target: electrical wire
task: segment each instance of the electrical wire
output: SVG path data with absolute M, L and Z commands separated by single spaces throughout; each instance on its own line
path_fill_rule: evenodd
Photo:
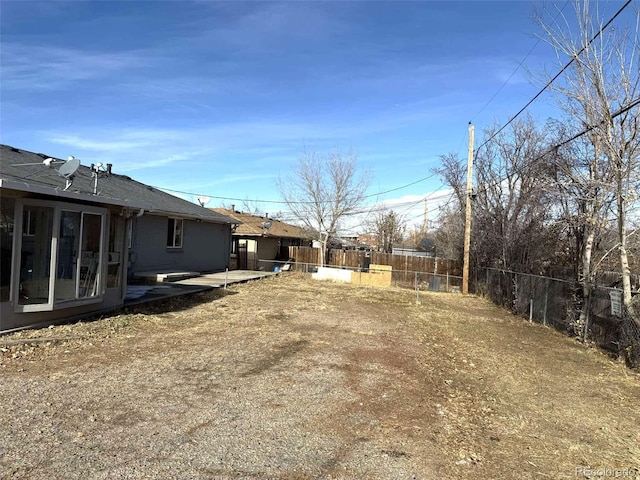
M 558 77 L 566 71 L 571 65 L 602 33 L 633 0 L 627 0 L 623 6 L 607 21 L 605 25 L 601 27 L 597 33 L 575 54 L 553 78 L 549 80 L 543 88 L 530 100 L 497 131 L 481 144 L 475 151 L 475 153 L 488 143 L 500 133 L 531 105 Z
M 255 203 L 276 204 L 281 204 L 285 205 L 290 204 L 314 204 L 317 202 L 311 201 L 295 201 L 273 200 L 255 199 L 249 200 L 245 198 L 225 197 L 221 196 L 205 195 L 210 198 L 218 200 L 223 200 Z M 369 199 L 375 197 L 407 188 L 430 179 L 438 175 L 434 173 L 428 176 L 400 186 L 377 193 L 364 196 L 363 200 Z M 185 191 L 156 186 L 151 187 L 168 192 L 178 193 L 178 194 L 194 196 L 203 196 L 206 194 Z M 442 184 L 436 191 L 442 187 Z
M 491 104 L 493 100 L 497 97 L 504 88 L 523 65 L 524 63 L 537 47 L 543 39 L 539 37 L 535 44 L 532 47 L 507 79 L 503 83 L 499 88 L 494 94 L 476 114 L 471 118 L 471 122 L 473 122 L 481 112 L 485 110 L 487 106 Z M 555 16 L 554 22 L 557 18 L 564 10 L 569 3 L 569 0 L 567 0 L 562 7 Z
M 390 211 L 394 211 L 400 214 L 409 211 L 426 200 L 434 201 L 450 197 L 453 194 L 449 192 L 445 192 L 439 195 L 433 195 L 439 190 L 445 187 L 443 184 L 440 188 L 423 197 L 421 197 L 417 200 L 408 201 L 392 205 L 387 205 L 383 203 L 357 209 L 345 215 L 345 217 L 353 217 L 363 215 L 369 215 L 377 213 L 382 213 Z M 291 211 L 285 211 L 283 212 L 279 212 L 278 219 L 285 221 L 295 220 L 296 218 Z M 423 216 L 422 212 L 419 216 Z
M 597 124 L 589 126 L 580 132 L 565 140 L 550 147 L 518 169 L 514 169 L 513 173 L 520 174 L 524 174 L 524 170 L 530 167 L 550 153 L 586 134 L 603 123 L 607 119 L 604 119 Z M 626 106 L 621 108 L 609 116 L 613 119 L 625 113 L 635 107 L 640 105 L 640 97 Z M 486 191 L 489 187 L 498 185 L 507 178 L 500 178 L 500 179 L 485 184 L 482 191 Z M 480 186 L 478 186 L 478 191 L 480 191 Z

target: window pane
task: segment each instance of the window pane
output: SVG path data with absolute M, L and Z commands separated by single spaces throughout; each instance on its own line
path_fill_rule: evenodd
M 170 218 L 168 220 L 167 239 L 167 243 L 165 244 L 169 247 L 175 246 L 174 245 L 174 239 L 175 223 L 174 219 Z
M 80 226 L 81 214 L 78 212 L 62 211 L 60 218 L 60 226 L 58 241 L 57 276 L 55 286 L 55 300 L 76 299 L 77 258 L 80 235 Z
M 80 257 L 79 298 L 96 296 L 99 295 L 100 250 L 101 238 L 102 238 L 101 223 L 102 219 L 101 215 L 93 214 L 83 213 L 82 218 L 82 239 Z
M 28 228 L 23 228 L 23 234 L 21 252 L 19 293 L 19 304 L 24 305 L 49 303 L 49 290 L 51 255 L 51 245 L 53 226 L 53 209 L 48 207 L 24 206 L 25 217 L 29 222 Z
M 107 288 L 115 288 L 120 286 L 122 254 L 123 247 L 125 222 L 121 217 L 112 214 L 110 217 L 109 230 L 108 264 L 107 281 Z
M 3 197 L 0 200 L 0 250 L 1 254 L 0 259 L 0 302 L 4 302 L 9 300 L 10 284 L 12 261 L 14 222 L 14 215 L 15 199 L 8 197 Z
M 182 247 L 182 238 L 183 220 L 174 218 L 168 218 L 167 241 L 167 247 Z
M 175 234 L 174 246 L 179 247 L 183 246 L 182 245 L 182 237 L 183 221 L 180 219 L 176 219 L 175 222 L 176 223 Z

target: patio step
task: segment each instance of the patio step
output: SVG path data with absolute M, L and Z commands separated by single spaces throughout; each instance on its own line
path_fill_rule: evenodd
M 164 271 L 161 272 L 157 271 L 153 271 L 149 272 L 141 272 L 134 274 L 135 278 L 143 279 L 148 281 L 152 281 L 156 283 L 171 282 L 192 278 L 200 276 L 200 272 L 180 271 L 172 271 L 168 272 Z

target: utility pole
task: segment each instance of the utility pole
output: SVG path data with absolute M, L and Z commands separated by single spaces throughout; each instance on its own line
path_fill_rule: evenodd
M 464 243 L 463 269 L 462 290 L 462 294 L 468 294 L 469 272 L 469 256 L 471 232 L 471 215 L 472 187 L 473 158 L 474 140 L 474 127 L 470 121 L 469 123 L 469 139 L 468 156 L 467 177 L 466 200 L 465 228 Z

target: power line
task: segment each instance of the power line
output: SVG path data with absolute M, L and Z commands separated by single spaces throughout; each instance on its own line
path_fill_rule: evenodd
M 393 205 L 387 205 L 383 203 L 375 204 L 369 207 L 364 207 L 349 213 L 350 216 L 370 213 L 383 212 L 391 210 L 396 210 L 403 207 L 407 207 L 397 213 L 411 210 L 411 208 L 415 207 L 427 200 L 437 200 L 448 197 L 451 193 L 445 193 L 438 195 L 433 195 L 437 190 L 414 201 L 408 201 Z M 443 184 L 439 189 L 445 186 Z
M 438 174 L 437 173 L 433 173 L 433 174 L 415 181 L 408 184 L 381 192 L 374 194 L 363 197 L 366 199 L 400 190 L 416 184 L 425 181 L 434 177 Z
M 587 127 L 582 131 L 563 141 L 546 149 L 543 153 L 535 157 L 525 165 L 518 169 L 514 169 L 513 173 L 524 174 L 523 170 L 531 166 L 543 158 L 550 153 L 586 134 L 606 121 L 606 119 L 603 119 L 598 123 Z M 610 115 L 610 119 L 614 119 L 635 107 L 640 105 L 640 97 L 639 97 L 628 105 L 619 109 Z M 496 181 L 485 184 L 484 191 L 490 186 L 497 185 L 506 179 L 502 178 Z
M 555 149 L 559 148 L 589 132 L 603 123 L 606 120 L 604 119 L 596 125 L 591 125 L 581 132 L 553 147 Z M 611 119 L 615 118 L 620 115 L 627 112 L 634 107 L 640 104 L 640 97 L 627 106 L 620 109 L 611 115 Z
M 613 15 L 605 25 L 601 27 L 597 33 L 588 41 L 586 45 L 582 47 L 556 75 L 552 79 L 548 81 L 544 87 L 513 116 L 497 131 L 486 140 L 476 149 L 476 153 L 481 148 L 493 139 L 509 125 L 544 92 L 558 77 L 568 69 L 571 65 L 602 33 L 633 0 L 627 0 L 623 6 Z
M 522 60 L 507 79 L 503 83 L 499 88 L 494 94 L 476 114 L 472 117 L 471 121 L 472 123 L 483 110 L 494 100 L 522 66 L 534 50 L 535 50 L 542 40 L 540 37 L 538 39 Z M 555 16 L 554 21 L 561 14 L 569 3 L 568 0 L 565 3 Z
M 375 204 L 367 207 L 363 207 L 353 211 L 345 215 L 347 217 L 352 217 L 362 215 L 367 215 L 384 212 L 391 210 L 397 211 L 400 214 L 409 211 L 426 200 L 438 200 L 450 197 L 452 193 L 444 193 L 437 195 L 433 195 L 439 190 L 445 187 L 445 185 L 441 185 L 438 190 L 416 200 L 408 201 L 393 205 L 387 205 L 383 203 Z M 291 211 L 281 211 L 279 219 L 295 219 L 298 218 L 294 216 Z
M 314 204 L 314 201 L 291 201 L 289 202 L 281 200 L 274 200 L 252 199 L 207 195 L 206 196 L 213 199 L 257 203 L 278 204 L 302 204 L 300 205 L 309 204 Z M 437 172 L 426 177 L 419 179 L 407 184 L 377 193 L 364 196 L 363 200 L 372 198 L 389 193 L 404 189 L 414 185 L 425 181 L 437 176 Z M 206 195 L 198 193 L 185 191 L 156 186 L 153 186 L 153 188 L 170 192 L 193 196 Z M 436 191 L 440 189 L 443 185 L 440 186 Z

